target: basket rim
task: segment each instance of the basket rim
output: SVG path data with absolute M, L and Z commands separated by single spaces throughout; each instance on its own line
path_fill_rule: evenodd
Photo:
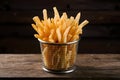
M 70 42 L 64 43 L 59 43 L 47 42 L 40 39 L 37 40 L 41 43 L 54 45 L 64 45 L 73 44 L 79 42 L 80 39 Z

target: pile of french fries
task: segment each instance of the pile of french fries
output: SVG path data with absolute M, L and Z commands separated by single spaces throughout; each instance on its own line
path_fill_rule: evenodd
M 87 20 L 84 20 L 80 25 L 79 22 L 81 14 L 80 11 L 75 18 L 72 15 L 69 19 L 66 12 L 63 13 L 61 17 L 60 16 L 56 7 L 53 7 L 54 13 L 54 18 L 48 18 L 47 14 L 47 10 L 45 9 L 43 9 L 43 19 L 45 20 L 39 20 L 41 19 L 37 16 L 33 17 L 33 19 L 35 23 L 36 24 L 32 24 L 32 26 L 34 29 L 38 34 L 34 34 L 35 37 L 42 40 L 47 42 L 60 43 L 64 43 L 71 42 L 75 40 L 78 40 L 79 38 L 79 34 L 82 34 L 82 29 L 85 25 L 89 23 Z
M 45 9 L 43 9 L 43 20 L 42 20 L 37 16 L 33 17 L 33 21 L 36 23 L 31 25 L 37 33 L 33 35 L 39 40 L 51 43 L 60 43 L 61 45 L 62 46 L 51 44 L 52 45 L 41 43 L 41 49 L 43 57 L 44 64 L 47 69 L 54 70 L 66 70 L 71 67 L 72 67 L 75 61 L 75 57 L 77 53 L 77 42 L 72 44 L 67 45 L 62 45 L 62 44 L 70 42 L 73 42 L 79 40 L 80 34 L 82 34 L 82 28 L 89 23 L 88 20 L 84 20 L 83 22 L 79 24 L 80 16 L 81 18 L 81 14 L 80 12 L 76 15 L 75 19 L 72 15 L 70 18 L 68 17 L 66 12 L 63 13 L 61 17 L 60 16 L 58 11 L 56 7 L 53 7 L 54 13 L 54 18 L 49 18 L 47 14 L 47 10 Z
M 76 42 L 76 43 L 64 45 L 58 45 L 50 44 L 50 45 L 42 43 L 41 44 L 43 61 L 46 68 L 50 70 L 60 70 L 58 71 L 63 70 L 67 70 L 72 67 L 73 67 L 76 59 L 77 50 L 78 44 L 77 43 L 79 42 Z

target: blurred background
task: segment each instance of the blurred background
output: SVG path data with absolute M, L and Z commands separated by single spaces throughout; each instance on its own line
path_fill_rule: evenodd
M 49 17 L 53 17 L 53 7 L 56 6 L 60 13 L 65 12 L 70 16 L 76 16 L 77 13 L 80 12 L 82 13 L 81 19 L 80 22 L 81 22 L 86 19 L 89 20 L 90 23 L 83 29 L 83 34 L 81 39 L 79 43 L 79 47 L 78 52 L 81 53 L 120 53 L 120 0 L 0 0 L 0 53 L 30 53 L 40 53 L 39 43 L 38 40 L 32 35 L 36 33 L 31 26 L 31 22 L 32 24 L 33 22 L 32 18 L 37 15 L 42 19 L 42 11 L 45 7 L 48 11 L 48 13 Z

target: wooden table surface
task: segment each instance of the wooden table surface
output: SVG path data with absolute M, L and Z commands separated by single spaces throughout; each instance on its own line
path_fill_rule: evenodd
M 87 78 L 119 78 L 120 80 L 120 54 L 78 54 L 77 57 L 76 64 L 75 64 L 77 68 L 76 69 L 74 72 L 66 74 L 58 74 L 48 73 L 42 70 L 42 65 L 41 54 L 0 54 L 0 77 L 24 77 L 30 77 L 49 78 Z

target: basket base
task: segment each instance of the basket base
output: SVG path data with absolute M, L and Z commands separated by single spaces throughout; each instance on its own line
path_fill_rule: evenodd
M 67 70 L 51 70 L 44 67 L 42 69 L 47 72 L 54 73 L 70 73 L 74 71 L 75 71 L 76 67 L 77 66 L 74 66 L 72 67 Z

